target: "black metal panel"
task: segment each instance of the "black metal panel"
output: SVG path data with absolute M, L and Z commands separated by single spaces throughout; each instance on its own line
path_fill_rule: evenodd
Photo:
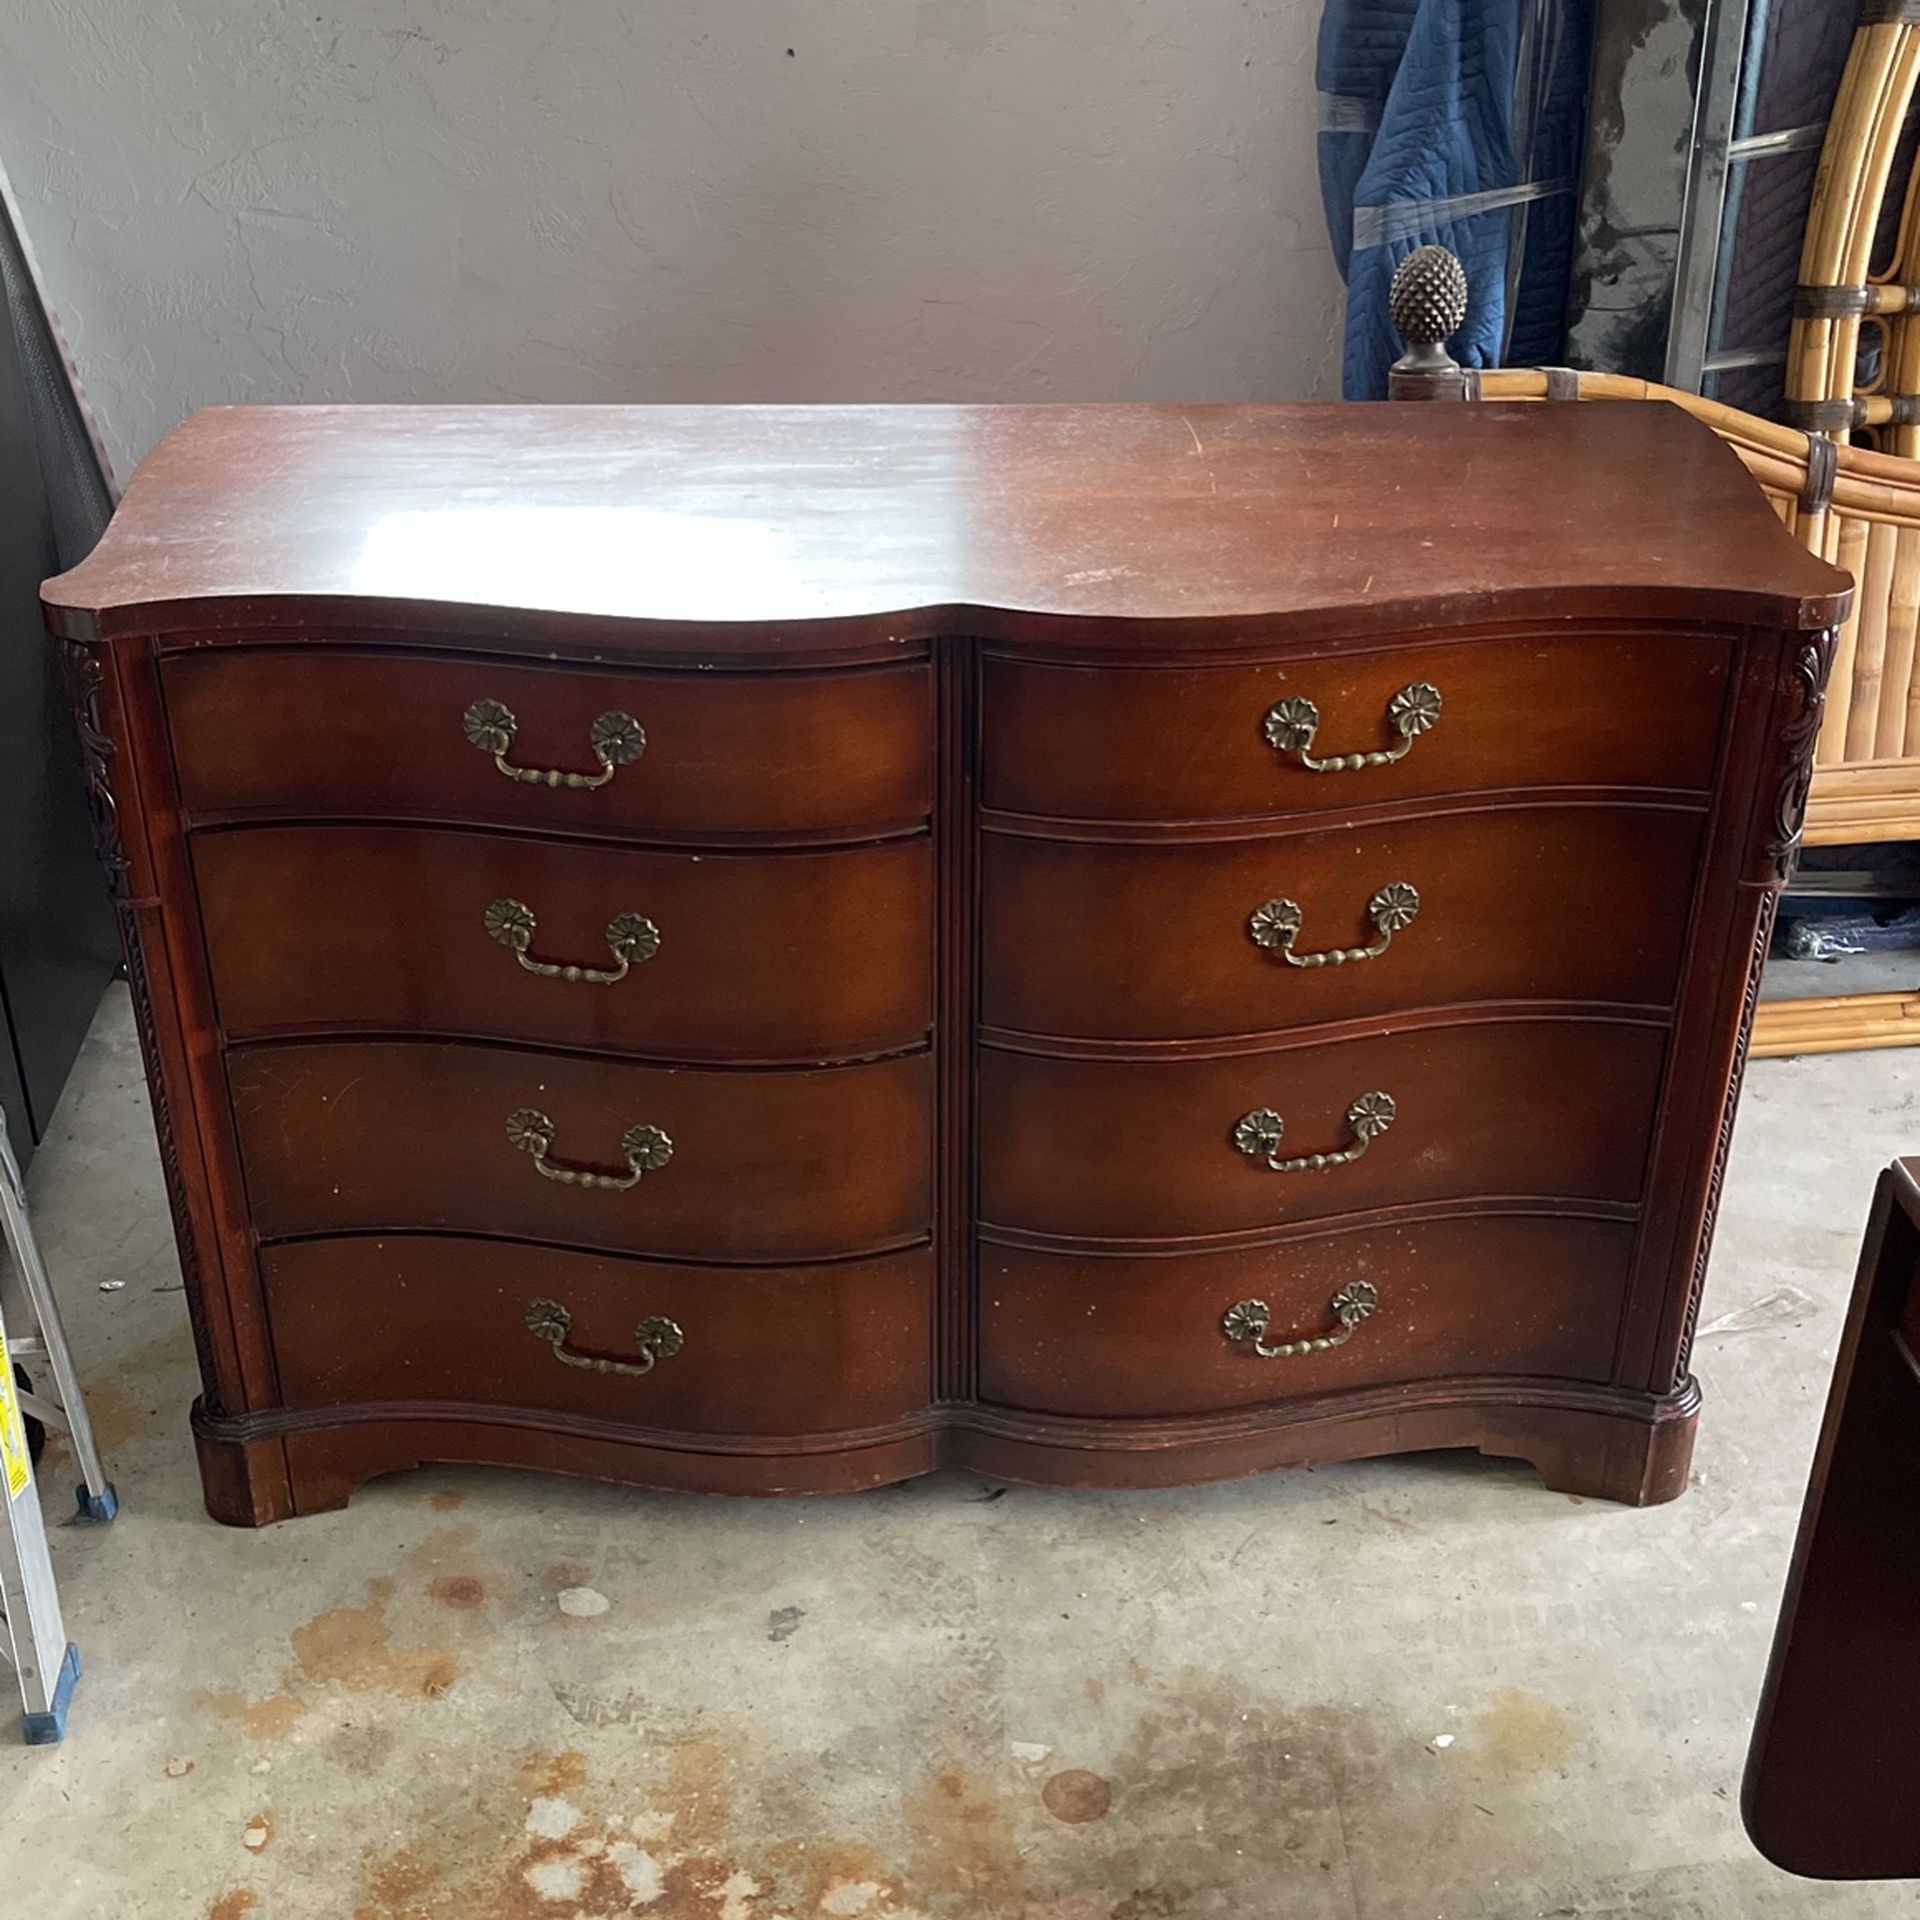
M 18 323 L 0 325 L 0 1003 L 6 1014 L 0 1040 L 0 1092 L 16 1151 L 24 1157 L 45 1133 L 55 1102 L 118 957 L 117 934 L 87 826 L 77 740 L 39 613 L 38 584 L 60 566 L 52 500 L 45 480 Z

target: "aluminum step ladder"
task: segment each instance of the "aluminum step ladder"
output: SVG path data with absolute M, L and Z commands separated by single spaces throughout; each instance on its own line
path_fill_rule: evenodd
M 105 1475 L 55 1301 L 29 1220 L 22 1175 L 7 1138 L 4 1113 L 0 1113 L 0 1232 L 24 1294 L 33 1330 L 11 1340 L 0 1316 L 0 1602 L 5 1634 L 0 1650 L 10 1653 L 23 1698 L 23 1734 L 28 1745 L 60 1741 L 80 1667 L 78 1649 L 67 1639 L 51 1565 L 26 1427 L 28 1417 L 67 1436 L 84 1481 L 76 1493 L 81 1518 L 109 1522 L 118 1510 L 117 1494 Z M 42 1359 L 52 1380 L 53 1398 L 22 1389 L 15 1379 L 15 1363 L 24 1356 Z

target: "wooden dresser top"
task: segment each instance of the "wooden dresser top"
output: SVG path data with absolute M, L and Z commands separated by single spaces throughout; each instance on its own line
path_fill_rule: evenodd
M 1791 540 L 1729 449 L 1679 410 L 1657 402 L 1545 405 L 466 407 L 209 408 L 184 423 L 147 456 L 97 552 L 44 590 L 51 624 L 69 637 L 271 629 L 295 622 L 586 641 L 618 651 L 618 621 L 724 646 L 729 627 L 779 625 L 784 642 L 917 641 L 939 631 L 1041 641 L 1071 622 L 1075 646 L 1126 648 L 1136 622 L 1212 643 L 1512 617 L 1651 617 L 1824 628 L 1844 615 L 1848 581 Z

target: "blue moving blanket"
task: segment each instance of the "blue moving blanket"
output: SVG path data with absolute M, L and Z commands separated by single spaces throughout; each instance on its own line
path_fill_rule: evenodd
M 1466 366 L 1551 364 L 1562 352 L 1595 0 L 1327 0 L 1318 39 L 1317 84 L 1321 94 L 1320 173 L 1330 235 L 1348 287 L 1342 391 L 1348 399 L 1385 397 L 1387 369 L 1401 351 L 1386 311 L 1393 267 L 1416 246 L 1433 241 L 1450 247 L 1466 266 L 1470 291 L 1468 318 L 1452 349 Z

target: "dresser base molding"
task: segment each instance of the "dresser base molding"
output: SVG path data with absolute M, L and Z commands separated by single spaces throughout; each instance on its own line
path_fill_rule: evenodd
M 196 1401 L 192 1420 L 210 1515 L 227 1525 L 250 1526 L 343 1507 L 371 1479 L 432 1464 L 486 1465 L 554 1472 L 657 1491 L 779 1496 L 861 1491 L 948 1467 L 1014 1483 L 1092 1489 L 1161 1488 L 1410 1452 L 1457 1449 L 1529 1462 L 1550 1491 L 1643 1506 L 1669 1501 L 1685 1489 L 1701 1398 L 1696 1382 L 1666 1396 L 1578 1383 L 1497 1378 L 1345 1394 L 1219 1415 L 1164 1421 L 1087 1421 L 986 1406 L 941 1408 L 885 1428 L 784 1439 L 666 1433 L 528 1411 L 395 1404 L 221 1417 Z

